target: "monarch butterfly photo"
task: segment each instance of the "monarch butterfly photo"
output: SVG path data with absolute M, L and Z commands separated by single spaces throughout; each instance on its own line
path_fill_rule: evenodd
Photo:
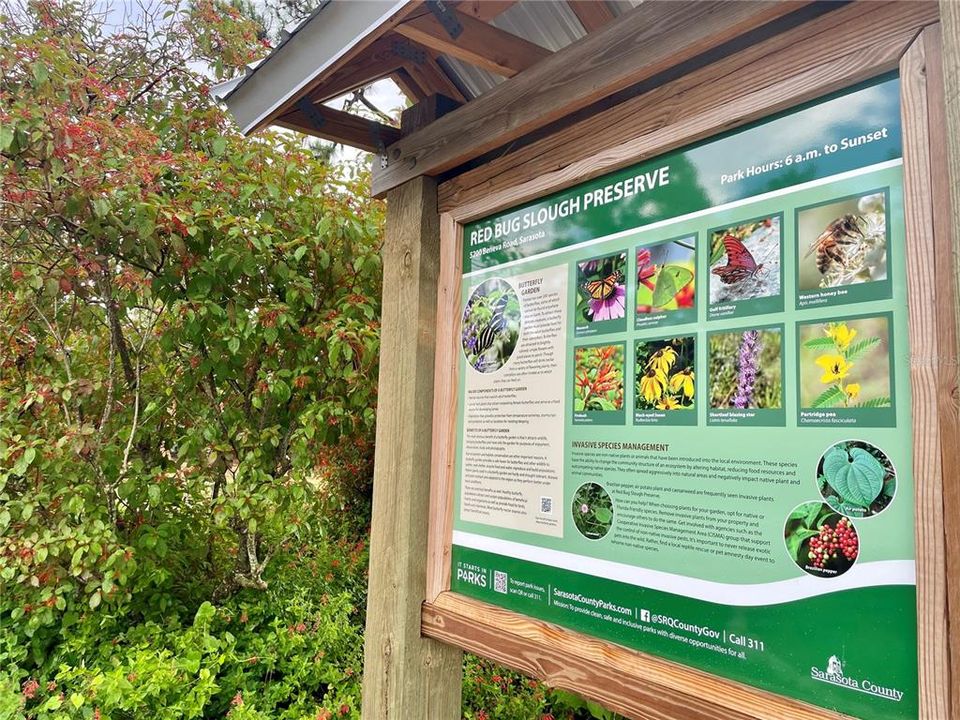
M 887 280 L 887 237 L 886 192 L 877 192 L 864 195 L 857 195 L 825 204 L 801 209 L 797 213 L 798 257 L 798 288 L 800 292 Z
M 521 313 L 520 303 L 515 290 L 507 281 L 493 277 L 475 288 L 465 306 L 462 318 L 461 340 L 464 353 L 469 364 L 476 370 L 483 373 L 495 372 L 508 362 L 516 346 L 520 335 Z
M 626 252 L 621 252 L 613 255 L 579 262 L 577 266 L 577 295 L 576 324 L 581 327 L 591 323 L 626 318 Z
M 728 227 L 712 230 L 710 234 L 710 300 L 712 304 L 780 295 L 780 262 L 781 218 L 777 215 Z

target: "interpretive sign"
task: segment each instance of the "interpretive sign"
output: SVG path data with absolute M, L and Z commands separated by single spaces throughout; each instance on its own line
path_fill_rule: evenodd
M 917 615 L 900 90 L 899 78 L 888 76 L 733 132 L 674 152 L 464 226 L 451 591 L 709 672 L 856 717 L 889 720 L 918 717 Z

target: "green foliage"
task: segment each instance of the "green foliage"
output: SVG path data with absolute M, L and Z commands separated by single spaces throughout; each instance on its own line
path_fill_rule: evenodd
M 261 40 L 260 30 L 224 3 L 198 2 L 153 26 L 110 31 L 80 2 L 36 0 L 18 16 L 0 16 L 0 581 L 0 720 L 125 720 L 132 718 L 326 719 L 359 717 L 369 510 L 379 343 L 382 205 L 368 199 L 367 172 L 363 167 L 335 168 L 289 133 L 240 138 L 191 67 L 215 55 L 218 74 L 246 61 Z M 521 693 L 519 675 L 493 704 L 517 718 L 546 706 L 546 693 L 532 687 Z M 468 694 L 467 715 L 475 718 L 492 696 Z
M 575 348 L 575 359 L 574 407 L 575 411 L 608 411 L 619 410 L 623 407 L 624 349 L 621 344 L 601 347 L 591 347 Z
M 835 446 L 826 453 L 823 459 L 823 471 L 828 483 L 837 491 L 841 497 L 855 505 L 865 506 L 870 504 L 880 493 L 883 485 L 884 469 L 878 460 L 863 448 L 853 448 L 848 451 Z
M 832 507 L 844 514 L 855 517 L 867 517 L 881 512 L 892 500 L 896 491 L 896 476 L 893 466 L 883 451 L 869 443 L 858 441 L 845 441 L 832 446 L 822 457 L 818 470 L 821 493 Z
M 360 687 L 343 672 L 359 670 L 363 573 L 338 591 L 296 573 L 297 564 L 325 562 L 324 532 L 352 535 L 365 529 L 374 426 L 379 326 L 381 205 L 366 198 L 366 171 L 330 168 L 289 134 L 244 140 L 230 125 L 190 66 L 207 49 L 249 39 L 237 15 L 200 3 L 144 34 L 107 31 L 81 5 L 37 3 L 22 18 L 0 20 L 0 146 L 0 295 L 3 299 L 0 350 L 0 668 L 4 668 L 1 708 L 23 703 L 31 717 L 223 717 L 314 717 L 324 705 L 357 707 Z M 241 627 L 224 618 L 249 617 Z
M 574 495 L 571 507 L 571 513 L 578 531 L 587 538 L 597 539 L 606 535 L 612 525 L 614 514 L 613 504 L 609 494 L 601 485 L 594 483 L 586 483 L 579 488 Z

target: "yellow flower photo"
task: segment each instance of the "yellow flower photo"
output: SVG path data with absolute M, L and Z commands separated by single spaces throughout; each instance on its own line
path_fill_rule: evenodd
M 842 352 L 848 349 L 853 339 L 857 334 L 857 330 L 848 327 L 846 323 L 831 323 L 824 330 L 825 334 L 833 340 L 837 349 Z
M 800 407 L 808 409 L 847 408 L 882 408 L 891 406 L 888 318 L 883 316 L 843 320 L 838 322 L 802 324 L 799 329 L 800 383 Z
M 835 354 L 829 354 L 818 357 L 815 362 L 824 370 L 821 383 L 832 383 L 838 380 L 842 380 L 846 377 L 853 365 L 847 362 L 843 355 Z
M 635 379 L 636 395 L 635 405 L 637 411 L 662 410 L 671 411 L 693 409 L 696 390 L 693 367 L 695 363 L 694 337 L 683 337 L 660 340 L 639 341 L 636 345 Z

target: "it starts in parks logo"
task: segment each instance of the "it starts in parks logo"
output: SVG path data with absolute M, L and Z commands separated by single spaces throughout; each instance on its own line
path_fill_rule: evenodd
M 878 684 L 868 679 L 858 679 L 845 675 L 844 670 L 845 662 L 836 655 L 831 655 L 827 661 L 825 670 L 812 666 L 810 673 L 812 679 L 856 691 L 893 701 L 900 702 L 904 694 L 902 690 Z

